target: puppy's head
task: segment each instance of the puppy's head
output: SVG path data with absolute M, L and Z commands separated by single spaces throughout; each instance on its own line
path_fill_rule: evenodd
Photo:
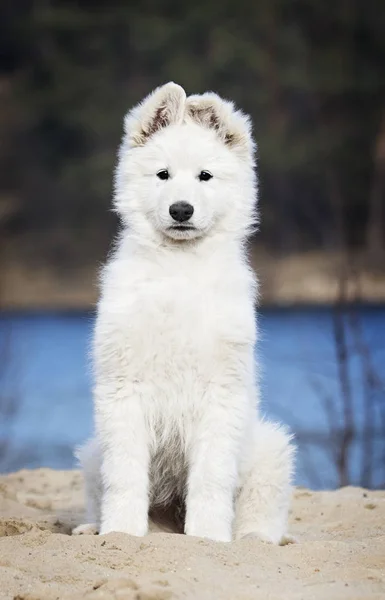
M 144 239 L 156 239 L 190 240 L 220 232 L 241 238 L 247 234 L 255 221 L 256 187 L 254 169 L 254 148 L 249 117 L 234 108 L 233 104 L 212 93 L 187 97 L 183 89 L 174 83 L 169 83 L 157 89 L 141 103 L 130 111 L 125 118 L 125 133 L 120 150 L 116 178 L 115 208 L 134 234 Z

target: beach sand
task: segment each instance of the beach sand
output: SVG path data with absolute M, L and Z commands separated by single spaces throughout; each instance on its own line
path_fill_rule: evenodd
M 143 538 L 137 538 L 122 534 L 110 534 L 106 536 L 70 536 L 71 527 L 82 521 L 83 492 L 81 475 L 76 471 L 56 471 L 42 469 L 34 471 L 24 471 L 0 477 L 0 598 L 21 600 L 90 599 L 167 600 L 171 599 L 264 600 L 302 599 L 306 600 L 385 599 L 385 492 L 365 490 L 351 487 L 331 492 L 313 492 L 303 489 L 296 489 L 292 507 L 290 532 L 298 538 L 298 544 L 277 547 L 252 539 L 226 544 L 164 532 L 154 532 Z

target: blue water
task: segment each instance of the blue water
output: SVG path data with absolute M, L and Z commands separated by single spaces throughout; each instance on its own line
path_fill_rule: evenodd
M 57 468 L 74 467 L 73 448 L 86 439 L 92 430 L 91 374 L 87 357 L 94 316 L 85 313 L 55 314 L 4 314 L 0 315 L 0 471 L 47 466 Z M 287 423 L 298 436 L 299 449 L 296 483 L 317 488 L 333 488 L 340 482 L 333 454 L 336 438 L 330 435 L 330 428 L 343 428 L 343 408 L 331 309 L 263 310 L 260 316 L 261 339 L 258 350 L 262 379 L 262 410 L 267 416 Z M 372 471 L 370 485 L 379 486 L 385 484 L 385 396 L 381 381 L 385 379 L 385 308 L 359 308 L 355 313 L 360 332 L 359 343 L 347 324 L 349 381 L 352 391 L 352 411 L 355 423 L 354 439 L 349 447 L 348 460 L 349 482 L 359 484 L 366 478 L 363 468 L 363 449 L 365 402 L 373 403 L 373 421 L 370 433 L 373 444 L 371 460 Z M 368 394 L 366 382 L 367 361 L 379 380 Z M 362 360 L 363 348 L 366 359 Z

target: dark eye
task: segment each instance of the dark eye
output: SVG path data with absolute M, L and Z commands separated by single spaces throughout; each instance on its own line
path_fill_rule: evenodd
M 206 171 L 201 171 L 201 172 L 199 175 L 199 180 L 202 181 L 206 181 L 210 180 L 213 176 L 210 172 Z
M 162 180 L 166 180 L 169 179 L 169 173 L 167 169 L 163 169 L 157 172 L 157 177 Z

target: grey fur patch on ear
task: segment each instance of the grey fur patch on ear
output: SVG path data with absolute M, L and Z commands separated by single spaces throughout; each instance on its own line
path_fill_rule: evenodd
M 252 137 L 250 118 L 239 110 L 235 109 L 233 103 L 222 99 L 215 93 L 210 92 L 202 95 L 195 95 L 187 97 L 186 106 L 186 116 L 193 121 L 204 127 L 214 130 L 218 136 L 229 148 L 237 151 L 244 155 L 252 155 L 254 150 L 254 145 Z
M 126 133 L 129 138 L 131 146 L 141 146 L 145 144 L 151 136 L 160 130 L 172 124 L 182 122 L 184 113 L 186 97 L 184 89 L 180 86 L 171 82 L 156 89 L 139 104 L 135 107 L 126 115 L 124 124 Z

